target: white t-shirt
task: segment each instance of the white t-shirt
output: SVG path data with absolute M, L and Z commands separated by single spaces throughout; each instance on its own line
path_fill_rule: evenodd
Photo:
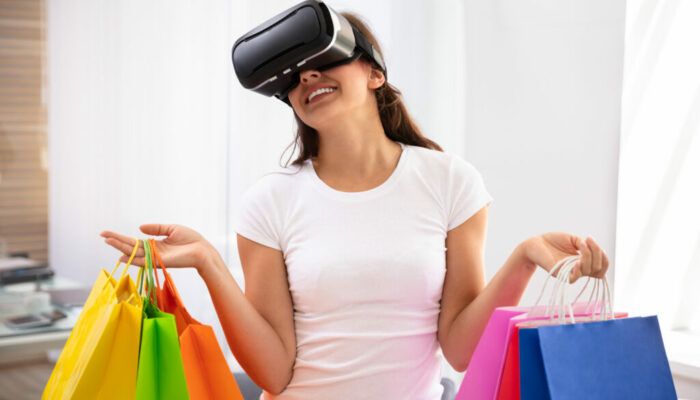
M 292 380 L 278 397 L 264 391 L 260 399 L 299 400 L 322 399 L 401 399 L 440 400 L 442 393 L 442 361 L 437 335 L 437 325 L 446 266 L 445 243 L 447 232 L 465 221 L 493 200 L 484 185 L 482 177 L 472 164 L 459 157 L 432 149 L 400 143 L 403 149 L 397 166 L 391 176 L 379 186 L 363 192 L 343 192 L 330 187 L 318 177 L 309 158 L 302 167 L 290 166 L 264 176 L 245 192 L 238 214 L 236 232 L 244 237 L 283 252 L 293 302 L 297 350 Z

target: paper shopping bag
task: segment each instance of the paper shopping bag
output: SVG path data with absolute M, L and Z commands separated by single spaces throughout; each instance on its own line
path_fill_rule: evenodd
M 146 265 L 142 269 L 143 297 L 144 301 L 140 351 L 138 361 L 135 400 L 185 400 L 189 398 L 175 320 L 174 315 L 161 311 L 158 307 L 155 292 L 155 282 L 150 247 L 147 241 L 143 240 L 145 251 Z
M 657 316 L 614 319 L 520 329 L 519 333 L 521 376 L 521 393 L 523 399 L 673 399 L 677 398 L 659 327 Z
M 527 313 L 529 307 L 499 307 L 494 310 L 474 351 L 455 399 L 459 400 L 476 399 L 491 400 L 495 397 L 500 374 L 502 370 L 508 336 L 508 324 L 512 317 Z
M 518 337 L 519 357 L 520 391 L 521 399 L 526 400 L 541 400 L 552 399 L 546 382 L 546 377 L 545 373 L 537 328 L 524 328 L 518 330 L 519 338 Z
M 133 397 L 138 357 L 140 335 L 142 302 L 133 281 L 126 273 L 139 246 L 135 246 L 127 265 L 118 282 L 112 276 L 121 263 L 117 264 L 111 274 L 101 271 L 60 355 L 42 394 L 42 399 L 119 399 Z
M 510 338 L 507 350 L 500 382 L 498 386 L 498 391 L 497 400 L 520 400 L 519 370 L 518 331 L 519 329 L 516 325 L 511 332 Z
M 516 323 L 527 321 L 547 319 L 547 306 L 530 306 L 500 307 L 494 311 L 474 352 L 455 400 L 479 399 L 492 400 L 498 398 L 508 348 Z M 599 308 L 599 302 L 592 306 L 585 302 L 578 302 L 573 305 L 572 309 L 576 317 L 589 316 Z
M 495 309 L 475 349 L 457 395 L 456 400 L 474 399 L 487 400 L 495 400 L 498 396 L 508 347 L 516 322 L 546 319 L 551 319 L 555 314 L 555 309 L 551 306 L 539 306 L 539 298 L 534 306 L 508 307 L 500 307 Z M 554 266 L 550 270 L 548 278 L 545 282 L 540 298 L 544 293 L 548 282 L 555 272 L 561 270 L 556 279 L 561 282 L 555 287 L 552 298 L 559 298 L 557 292 L 566 289 L 567 285 L 560 284 L 569 277 L 569 272 L 576 264 L 580 260 L 580 256 L 571 256 L 562 259 Z M 575 302 L 566 310 L 560 308 L 556 315 L 560 318 L 578 316 L 589 316 L 600 308 L 601 302 L 597 301 L 593 302 L 593 295 L 588 302 Z M 596 291 L 595 295 L 601 293 Z
M 200 323 L 189 314 L 182 301 L 172 279 L 160 257 L 154 239 L 148 239 L 152 252 L 152 258 L 156 267 L 160 266 L 164 276 L 162 288 L 157 288 L 158 303 L 163 311 L 173 314 L 175 319 L 179 336 L 182 357 L 189 394 L 191 399 L 225 399 L 244 400 L 242 395 L 220 347 L 212 327 Z M 158 281 L 156 272 L 156 284 Z
M 525 314 L 512 318 L 509 322 L 509 326 L 510 338 L 498 389 L 497 400 L 521 400 L 520 383 L 519 352 L 519 332 L 520 326 L 529 327 L 550 323 L 549 318 L 538 316 L 531 316 L 541 314 L 536 311 L 529 316 Z M 578 318 L 584 317 L 590 317 L 596 312 L 600 312 L 600 302 L 592 309 L 588 303 L 580 302 L 573 305 L 574 316 Z M 621 312 L 615 313 L 615 318 L 627 317 L 627 313 Z M 570 317 L 566 313 L 565 318 Z

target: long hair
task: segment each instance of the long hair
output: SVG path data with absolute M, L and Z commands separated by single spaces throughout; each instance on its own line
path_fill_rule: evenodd
M 418 127 L 410 116 L 403 102 L 400 91 L 385 80 L 382 86 L 374 90 L 379 114 L 384 131 L 387 137 L 393 141 L 443 151 L 437 143 L 423 136 Z M 300 149 L 298 157 L 291 164 L 300 167 L 306 159 L 318 156 L 319 138 L 317 131 L 303 122 L 294 111 L 294 115 L 297 125 L 297 130 L 295 139 L 287 148 L 298 145 Z M 375 37 L 368 27 L 358 15 L 348 12 L 340 12 L 346 19 L 366 37 L 384 59 L 383 53 Z M 363 53 L 361 58 L 372 64 L 374 68 L 381 69 Z

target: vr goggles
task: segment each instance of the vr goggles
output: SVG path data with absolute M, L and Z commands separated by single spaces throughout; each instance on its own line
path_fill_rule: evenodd
M 341 15 L 319 0 L 306 0 L 273 17 L 242 36 L 235 43 L 232 50 L 232 59 L 236 75 L 243 87 L 267 96 L 274 96 L 292 107 L 287 95 L 299 82 L 299 70 L 316 69 L 320 71 L 351 62 L 364 55 L 379 66 L 386 77 L 386 67 L 380 54 L 364 36 Z

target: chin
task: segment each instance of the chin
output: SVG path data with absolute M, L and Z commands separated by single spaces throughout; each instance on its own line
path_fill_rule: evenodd
M 309 110 L 305 113 L 306 119 L 304 122 L 309 126 L 315 128 L 316 125 L 325 125 L 329 123 L 329 121 L 336 119 L 342 116 L 339 108 L 337 104 L 326 104 L 313 110 Z

